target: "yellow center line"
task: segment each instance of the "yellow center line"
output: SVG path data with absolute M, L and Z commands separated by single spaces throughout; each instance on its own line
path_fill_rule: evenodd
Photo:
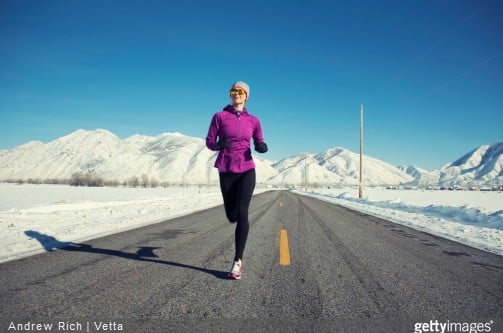
M 290 265 L 290 256 L 288 244 L 288 239 L 287 232 L 285 229 L 281 229 L 280 232 L 280 240 L 279 244 L 280 258 L 280 265 L 284 265 L 286 266 Z

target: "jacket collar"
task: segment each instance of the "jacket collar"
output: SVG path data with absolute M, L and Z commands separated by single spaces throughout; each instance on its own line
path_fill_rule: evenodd
M 247 110 L 246 107 L 242 110 L 244 111 L 237 111 L 232 105 L 228 105 L 222 110 L 226 111 L 236 114 L 247 114 Z

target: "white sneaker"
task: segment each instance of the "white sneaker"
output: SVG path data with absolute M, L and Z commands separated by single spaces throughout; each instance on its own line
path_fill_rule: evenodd
M 235 279 L 237 280 L 241 279 L 242 269 L 242 261 L 240 258 L 239 260 L 234 262 L 233 265 L 233 266 L 229 274 L 229 276 L 231 279 Z

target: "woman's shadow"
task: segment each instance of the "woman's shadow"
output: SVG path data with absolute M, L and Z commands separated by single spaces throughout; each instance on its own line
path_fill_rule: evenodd
M 33 230 L 28 230 L 24 232 L 28 237 L 37 239 L 47 252 L 59 249 L 66 251 L 83 252 L 114 256 L 126 259 L 163 264 L 178 267 L 191 269 L 206 273 L 220 279 L 228 279 L 227 272 L 219 271 L 175 262 L 156 259 L 153 259 L 159 257 L 153 252 L 159 247 L 141 247 L 134 253 L 123 252 L 121 251 L 109 249 L 95 248 L 87 244 L 68 242 L 61 242 L 54 237 L 49 235 L 43 234 Z

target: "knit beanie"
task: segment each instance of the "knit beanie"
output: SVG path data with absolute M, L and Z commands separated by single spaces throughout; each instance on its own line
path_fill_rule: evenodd
M 243 81 L 238 81 L 234 83 L 231 88 L 239 88 L 243 89 L 246 93 L 247 95 L 247 99 L 249 99 L 250 91 L 249 85 Z

